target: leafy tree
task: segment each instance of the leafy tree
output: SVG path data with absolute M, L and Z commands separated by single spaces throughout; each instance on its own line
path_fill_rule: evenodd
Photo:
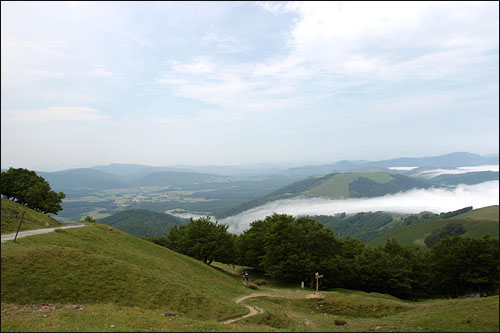
M 86 216 L 84 220 L 85 222 L 92 223 L 96 223 L 96 220 L 91 216 Z
M 322 226 L 320 222 L 308 218 L 274 214 L 251 224 L 250 229 L 244 232 L 236 242 L 239 253 L 239 263 L 259 268 L 272 277 L 294 281 L 314 282 L 314 271 L 324 275 L 321 281 L 323 288 L 336 287 L 386 293 L 402 298 L 411 299 L 448 295 L 455 297 L 471 291 L 478 291 L 482 293 L 494 293 L 499 285 L 499 240 L 486 237 L 479 239 L 456 237 L 445 237 L 430 249 L 424 249 L 400 244 L 394 239 L 389 239 L 385 245 L 374 248 L 367 247 L 359 240 L 348 237 L 344 239 L 336 239 L 331 230 Z M 445 230 L 458 230 L 460 225 L 450 223 Z
M 235 237 L 227 232 L 228 226 L 214 222 L 207 216 L 195 220 L 191 218 L 189 224 L 182 226 L 174 226 L 167 237 L 167 247 L 175 251 L 192 257 L 200 260 L 209 265 L 215 260 L 225 263 L 233 263 L 235 259 Z
M 240 235 L 237 239 L 236 244 L 238 251 L 238 261 L 240 264 L 253 267 L 254 269 L 263 270 L 262 261 L 266 253 L 264 248 L 264 244 L 268 229 L 271 224 L 269 216 L 264 220 L 258 220 L 251 223 L 250 228 Z
M 470 291 L 493 291 L 498 288 L 499 282 L 498 278 L 499 274 L 499 244 L 498 239 L 494 239 L 487 236 L 480 239 L 476 239 L 468 237 L 453 236 L 444 238 L 430 249 L 434 274 L 435 288 L 436 292 L 448 295 L 455 298 Z
M 21 204 L 38 211 L 45 213 L 51 213 L 55 214 L 62 209 L 61 203 L 66 195 L 62 192 L 57 193 L 51 190 L 50 186 L 46 180 L 43 177 L 39 176 L 33 171 L 21 168 L 9 168 L 9 170 L 5 172 L 1 172 L 1 195 L 9 199 L 14 199 Z
M 325 228 L 321 223 L 307 217 L 303 217 L 295 218 L 289 215 L 281 215 L 276 214 L 266 219 L 269 224 L 264 243 L 265 254 L 262 261 L 262 266 L 267 274 L 273 277 L 295 281 L 311 281 L 313 277 L 314 272 L 320 271 L 326 264 L 328 260 L 328 256 L 336 253 L 340 248 L 340 243 L 334 236 L 333 232 L 329 229 Z

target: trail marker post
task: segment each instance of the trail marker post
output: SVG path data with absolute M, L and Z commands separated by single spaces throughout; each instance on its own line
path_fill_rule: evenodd
M 318 291 L 319 279 L 323 277 L 323 275 L 319 275 L 319 273 L 317 272 L 315 273 L 316 285 L 316 294 Z
M 14 242 L 15 242 L 17 238 L 19 230 L 20 230 L 21 223 L 22 223 L 25 212 L 24 210 L 18 227 L 14 240 Z

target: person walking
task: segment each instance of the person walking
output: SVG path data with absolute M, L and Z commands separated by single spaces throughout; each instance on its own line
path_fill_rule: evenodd
M 243 267 L 242 270 L 242 274 L 243 280 L 246 284 L 248 281 L 249 277 L 246 267 Z

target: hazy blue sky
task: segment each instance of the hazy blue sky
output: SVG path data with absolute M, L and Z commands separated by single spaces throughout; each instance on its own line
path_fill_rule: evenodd
M 291 162 L 328 163 L 346 159 L 378 160 L 404 156 L 418 157 L 462 151 L 484 154 L 497 153 L 499 147 L 499 2 L 411 2 L 393 3 L 334 2 L 302 3 L 272 2 L 70 2 L 1 2 L 1 165 L 46 170 L 66 166 L 87 166 L 114 163 L 135 163 L 153 165 L 194 164 L 198 165 Z

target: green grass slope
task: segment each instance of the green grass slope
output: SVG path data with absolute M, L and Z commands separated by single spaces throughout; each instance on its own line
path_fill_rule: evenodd
M 235 298 L 244 294 L 247 289 L 242 286 L 238 276 L 226 273 L 195 260 L 113 228 L 99 224 L 90 224 L 82 228 L 69 229 L 20 239 L 17 243 L 10 242 L 2 243 L 1 260 L 1 295 L 2 303 L 11 304 L 29 304 L 46 303 L 69 304 L 106 304 L 174 312 L 193 319 L 212 320 L 219 320 L 246 313 L 247 309 L 234 303 Z
M 20 204 L 10 200 L 2 198 L 1 201 L 1 234 L 15 233 L 17 231 L 23 212 L 25 212 L 21 226 L 20 231 L 32 230 L 37 229 L 56 227 L 62 225 L 54 219 L 44 214 L 33 210 Z
M 112 226 L 139 237 L 164 236 L 168 235 L 171 228 L 176 225 L 182 225 L 187 224 L 188 220 L 167 214 L 150 211 L 142 209 L 132 209 L 119 212 L 108 217 L 99 220 L 98 222 L 104 224 Z
M 485 207 L 478 209 L 473 210 L 463 214 L 459 217 L 468 218 L 485 219 L 490 220 L 494 220 L 498 221 L 499 219 L 499 205 L 493 205 L 491 206 Z
M 393 238 L 403 244 L 420 246 L 425 247 L 424 239 L 428 236 L 435 230 L 443 227 L 450 222 L 460 222 L 467 231 L 463 236 L 476 237 L 481 237 L 486 234 L 488 234 L 494 237 L 499 237 L 499 206 L 495 205 L 478 209 L 447 219 L 442 219 L 430 220 L 417 225 L 402 228 L 390 233 L 377 238 L 369 242 L 368 245 L 375 246 L 384 245 L 388 239 Z
M 258 292 L 270 296 L 247 299 L 238 306 L 234 300 L 255 291 L 243 287 L 237 269 L 234 275 L 229 266 L 218 264 L 214 268 L 118 230 L 99 224 L 90 224 L 85 227 L 19 239 L 18 243 L 8 242 L 2 244 L 1 261 L 2 332 L 22 332 L 45 331 L 58 332 L 155 331 L 197 332 L 202 331 L 251 332 L 289 331 L 298 332 L 337 331 L 347 332 L 396 331 L 426 332 L 433 331 L 458 332 L 490 332 L 498 329 L 499 297 L 495 296 L 477 299 L 451 300 L 403 301 L 388 295 L 340 289 L 321 292 L 319 298 L 311 298 L 313 290 L 272 280 L 251 272 L 251 277 L 262 280 Z M 257 306 L 263 313 L 229 324 L 225 324 L 220 321 L 248 313 L 243 305 Z M 173 316 L 165 316 L 169 312 L 173 312 Z
M 329 178 L 328 180 L 317 186 L 312 188 L 304 193 L 315 196 L 325 196 L 335 198 L 350 198 L 350 190 L 349 186 L 352 182 L 356 181 L 361 178 L 366 178 L 376 183 L 382 184 L 390 182 L 394 179 L 390 174 L 386 173 L 346 173 L 342 174 L 337 174 Z

